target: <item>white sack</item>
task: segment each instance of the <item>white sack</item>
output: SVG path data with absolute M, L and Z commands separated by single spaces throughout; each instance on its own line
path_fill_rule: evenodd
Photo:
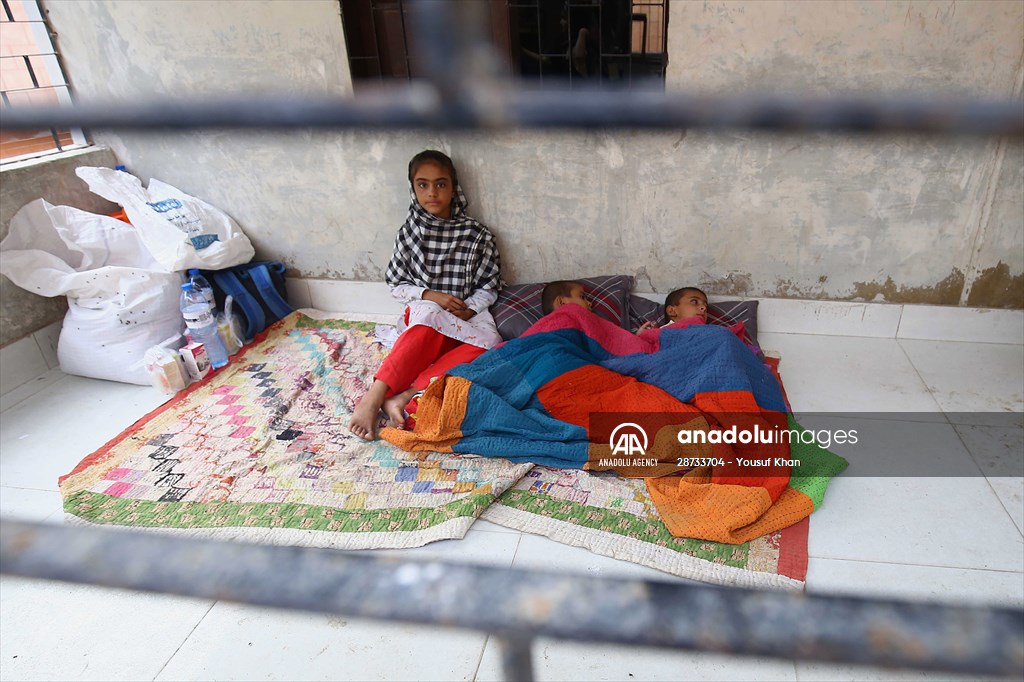
M 86 182 L 92 192 L 121 205 L 151 254 L 165 271 L 179 271 L 194 268 L 217 270 L 249 262 L 255 254 L 252 244 L 234 220 L 224 212 L 159 180 L 151 179 L 148 189 L 142 187 L 140 179 L 126 172 L 100 167 L 79 167 L 75 173 Z
M 131 226 L 119 220 L 64 206 L 54 206 L 39 198 L 23 207 L 11 220 L 8 236 L 0 244 L 0 272 L 20 287 L 43 296 L 67 295 L 69 307 L 58 342 L 58 359 L 64 373 L 144 385 L 151 383 L 142 363 L 146 350 L 155 345 L 181 346 L 183 325 L 178 303 L 182 274 L 162 271 Z

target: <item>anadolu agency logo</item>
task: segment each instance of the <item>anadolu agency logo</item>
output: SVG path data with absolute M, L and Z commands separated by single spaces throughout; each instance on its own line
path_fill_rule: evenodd
M 647 433 L 639 424 L 627 422 L 618 425 L 611 433 L 609 441 L 612 456 L 621 456 L 625 457 L 644 456 L 649 444 Z

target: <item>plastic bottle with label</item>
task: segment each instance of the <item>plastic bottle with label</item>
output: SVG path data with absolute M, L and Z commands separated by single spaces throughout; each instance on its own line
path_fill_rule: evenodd
M 201 292 L 197 290 L 191 281 L 181 285 L 182 292 L 180 302 L 180 309 L 185 320 L 187 328 L 193 342 L 203 344 L 205 348 L 211 364 L 214 369 L 222 367 L 228 363 L 228 356 L 224 345 L 218 333 L 216 318 L 213 310 Z
M 199 269 L 192 268 L 188 270 L 189 281 L 193 284 L 193 287 L 201 292 L 213 311 L 216 311 L 216 306 L 213 288 L 205 277 L 201 273 Z

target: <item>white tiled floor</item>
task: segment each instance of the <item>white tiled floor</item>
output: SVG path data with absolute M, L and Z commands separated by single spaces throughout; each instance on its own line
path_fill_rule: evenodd
M 1024 411 L 1024 347 L 1013 345 L 763 333 L 762 346 L 782 352 L 781 370 L 795 411 L 875 412 L 870 418 L 894 421 L 874 449 L 895 456 L 924 437 L 937 462 L 974 466 L 999 477 L 884 477 L 855 475 L 857 462 L 833 483 L 821 509 L 812 517 L 807 591 L 1024 607 L 1024 427 L 995 417 Z M 138 594 L 6 577 L 0 581 L 0 679 L 180 680 L 289 679 L 297 680 L 502 679 L 495 641 L 481 633 L 286 612 L 227 603 Z M 70 377 L 55 370 L 4 396 L 0 416 L 0 512 L 53 523 L 62 521 L 56 477 L 164 400 L 154 389 Z M 951 679 L 943 675 L 538 640 L 533 650 L 538 679 L 686 680 Z M 654 571 L 479 521 L 464 540 L 439 543 L 401 553 L 496 565 L 563 570 L 591 575 L 670 578 Z M 1018 474 L 1006 477 L 1008 457 Z M 852 451 L 836 445 L 835 450 L 852 458 Z

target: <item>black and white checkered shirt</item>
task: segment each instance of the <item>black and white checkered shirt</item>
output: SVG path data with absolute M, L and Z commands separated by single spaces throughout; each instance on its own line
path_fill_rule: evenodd
M 404 284 L 424 287 L 465 299 L 474 291 L 480 289 L 497 291 L 500 287 L 500 260 L 495 240 L 487 227 L 465 214 L 467 203 L 460 187 L 456 185 L 451 219 L 441 219 L 430 213 L 420 205 L 411 187 L 412 201 L 407 219 L 397 234 L 394 252 L 386 270 L 385 282 L 393 287 Z

